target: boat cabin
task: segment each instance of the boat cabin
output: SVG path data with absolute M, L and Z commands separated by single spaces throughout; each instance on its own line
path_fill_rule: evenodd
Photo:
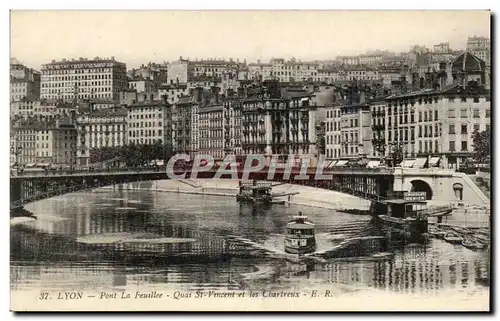
M 288 223 L 286 227 L 287 235 L 309 236 L 313 236 L 314 234 L 314 227 L 315 226 L 310 223 L 306 222 L 301 223 L 295 222 L 290 222 L 292 223 Z
M 303 216 L 299 211 L 299 216 L 293 216 L 293 219 L 286 225 L 285 246 L 285 252 L 295 254 L 301 254 L 314 252 L 316 248 L 316 243 L 314 229 L 314 225 L 311 221 L 307 220 L 307 216 Z
M 401 218 L 412 218 L 417 217 L 421 213 L 427 208 L 427 202 L 422 200 L 411 200 L 398 199 L 394 200 L 387 200 L 386 203 L 388 207 L 388 216 L 392 217 Z
M 254 180 L 255 181 L 249 182 L 251 183 L 239 181 L 239 195 L 244 196 L 249 196 L 254 198 L 271 197 L 272 195 L 272 184 L 267 182 L 258 182 Z

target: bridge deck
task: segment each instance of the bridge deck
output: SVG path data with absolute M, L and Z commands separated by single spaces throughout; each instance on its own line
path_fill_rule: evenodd
M 99 176 L 120 175 L 150 174 L 167 173 L 167 168 L 163 166 L 156 168 L 114 168 L 94 170 L 77 170 L 67 171 L 63 170 L 53 171 L 28 171 L 11 173 L 11 179 L 20 178 L 55 177 Z M 267 167 L 257 171 L 248 171 L 247 174 L 280 174 L 289 173 L 292 175 L 297 175 L 301 174 L 310 176 L 321 175 L 394 175 L 394 170 L 387 168 L 370 169 L 366 168 L 345 168 L 332 170 L 326 169 L 310 168 L 301 171 L 299 167 L 288 170 L 281 168 L 272 169 Z M 169 170 L 170 173 L 178 174 L 184 174 L 188 177 L 195 173 L 205 176 L 208 174 L 216 175 L 220 169 L 214 168 L 215 169 L 194 171 L 189 168 L 185 168 L 176 167 Z M 239 167 L 236 173 L 239 177 L 243 175 L 244 171 Z M 225 178 L 230 175 L 222 169 L 220 174 L 225 175 L 220 178 Z

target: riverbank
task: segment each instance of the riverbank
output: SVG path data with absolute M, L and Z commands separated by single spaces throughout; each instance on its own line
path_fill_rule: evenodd
M 356 210 L 365 211 L 369 209 L 370 205 L 370 201 L 360 199 L 356 197 L 333 191 L 298 185 L 285 184 L 273 187 L 273 194 L 296 193 L 300 193 L 296 195 L 280 197 L 278 199 L 282 200 L 289 204 L 299 205 L 337 210 Z M 238 190 L 238 180 L 216 180 L 212 179 L 194 181 L 188 180 L 163 180 L 151 182 L 140 182 L 116 185 L 114 190 L 130 190 L 188 194 L 213 196 L 236 197 Z M 100 189 L 110 190 L 114 188 L 111 185 Z

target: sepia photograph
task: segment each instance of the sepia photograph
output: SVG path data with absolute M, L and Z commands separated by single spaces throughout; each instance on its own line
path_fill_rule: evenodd
M 491 145 L 492 137 L 491 12 L 487 10 L 421 11 L 260 10 L 184 10 L 10 10 L 9 168 L 10 178 L 10 308 L 12 312 L 55 311 L 266 312 L 367 312 L 380 311 L 491 312 Z

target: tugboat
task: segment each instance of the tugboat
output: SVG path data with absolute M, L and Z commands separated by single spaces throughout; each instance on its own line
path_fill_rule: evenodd
M 303 215 L 300 211 L 298 216 L 293 216 L 293 220 L 289 222 L 286 226 L 285 249 L 285 253 L 296 254 L 305 254 L 314 252 L 316 249 L 316 244 L 314 227 L 315 227 L 313 223 L 306 218 L 308 217 Z

